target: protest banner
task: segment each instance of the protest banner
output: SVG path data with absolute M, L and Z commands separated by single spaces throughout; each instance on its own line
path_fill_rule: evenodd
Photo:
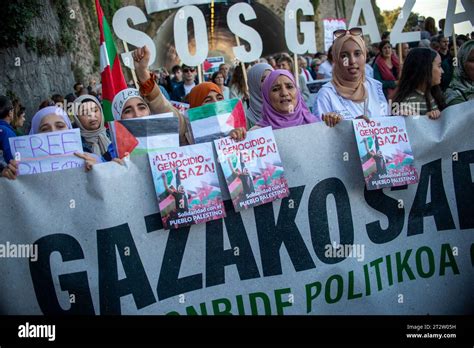
M 218 155 L 219 163 L 224 175 L 233 205 L 236 211 L 247 209 L 280 199 L 287 197 L 289 193 L 287 181 L 285 177 L 282 163 L 271 127 L 265 127 L 247 133 L 246 139 L 240 142 L 235 141 L 229 137 L 214 140 L 215 147 Z
M 245 114 L 241 100 L 237 99 L 231 99 L 209 104 L 187 110 L 194 138 L 196 143 L 202 143 L 209 142 L 227 135 L 234 129 L 240 127 L 247 128 Z
M 418 174 L 414 164 L 414 159 L 412 150 L 406 129 L 404 116 L 388 117 L 372 118 L 369 123 L 362 119 L 352 119 L 355 136 L 366 184 L 368 190 L 373 190 L 388 187 L 394 187 L 417 183 L 418 181 Z
M 38 245 L 37 261 L 11 257 L 0 260 L 0 313 L 8 315 L 39 314 L 51 315 L 216 314 L 306 314 L 365 315 L 369 314 L 416 315 L 452 315 L 471 314 L 474 307 L 472 251 L 474 240 L 474 185 L 473 181 L 474 147 L 472 116 L 474 100 L 445 109 L 438 121 L 426 117 L 406 118 L 406 124 L 420 178 L 418 183 L 395 189 L 366 190 L 351 121 L 342 121 L 334 130 L 320 123 L 274 131 L 290 189 L 290 197 L 237 213 L 223 191 L 227 215 L 225 219 L 170 231 L 163 229 L 148 159 L 144 157 L 132 158 L 128 166 L 109 163 L 97 165 L 90 173 L 74 170 L 21 177 L 14 181 L 0 180 L 0 196 L 9 198 L 0 202 L 1 244 Z M 121 189 L 110 190 L 115 182 Z
M 141 155 L 145 155 L 151 151 L 167 147 L 179 147 L 179 120 L 171 113 L 161 114 L 138 118 L 126 119 L 115 121 L 109 123 L 112 133 L 112 141 L 117 152 L 121 158 L 120 154 L 128 152 L 134 156 Z
M 163 224 L 166 229 L 176 228 L 203 223 L 225 217 L 225 212 L 211 143 L 206 143 L 149 152 L 149 160 Z
M 28 175 L 75 168 L 84 167 L 84 160 L 74 155 L 74 153 L 83 153 L 82 143 L 79 129 L 68 130 L 16 137 L 9 138 L 12 155 L 19 162 L 18 167 L 19 171 L 19 175 Z
M 324 51 L 328 53 L 329 49 L 333 43 L 334 39 L 334 34 L 333 36 L 334 31 L 338 30 L 339 29 L 347 29 L 346 21 L 345 18 L 325 18 L 324 20 L 323 18 L 324 38 Z

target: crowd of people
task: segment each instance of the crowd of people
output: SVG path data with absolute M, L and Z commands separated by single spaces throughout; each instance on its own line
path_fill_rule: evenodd
M 170 74 L 163 68 L 156 71 L 149 71 L 150 51 L 146 46 L 135 50 L 133 56 L 139 89 L 132 85 L 117 94 L 112 103 L 112 112 L 116 120 L 134 118 L 170 112 L 179 120 L 180 145 L 185 146 L 194 143 L 188 118 L 174 106 L 172 101 L 186 103 L 192 108 L 228 99 L 239 98 L 245 106 L 247 127 L 234 129 L 229 135 L 236 140 L 244 139 L 248 131 L 267 126 L 278 129 L 320 122 L 324 122 L 329 127 L 334 127 L 343 120 L 399 115 L 407 116 L 424 115 L 434 120 L 439 118 L 442 110 L 447 107 L 474 99 L 474 34 L 457 36 L 455 43 L 434 27 L 434 21 L 427 17 L 421 42 L 392 46 L 389 32 L 383 33 L 381 42 L 367 47 L 361 28 L 334 31 L 334 43 L 328 52 L 297 57 L 298 72 L 295 73 L 295 62 L 288 53 L 263 58 L 244 67 L 248 74 L 245 80 L 243 67 L 240 63 L 233 68 L 223 63 L 208 81 L 198 83 L 196 66 L 175 65 Z M 82 137 L 84 153 L 75 154 L 85 161 L 86 170 L 90 170 L 94 164 L 111 161 L 120 163 L 111 144 L 109 131 L 105 125 L 101 99 L 101 86 L 91 79 L 88 88 L 79 83 L 74 84 L 74 92 L 66 96 L 54 95 L 42 102 L 32 119 L 29 134 L 35 134 L 79 128 Z M 3 163 L 0 168 L 2 178 L 15 179 L 18 173 L 18 164 L 10 150 L 9 138 L 25 134 L 25 110 L 19 101 L 0 96 L 0 149 L 3 154 Z M 312 101 L 307 84 L 323 79 L 328 79 Z M 458 49 L 456 58 L 453 53 L 455 44 Z M 70 109 L 64 105 L 74 105 Z

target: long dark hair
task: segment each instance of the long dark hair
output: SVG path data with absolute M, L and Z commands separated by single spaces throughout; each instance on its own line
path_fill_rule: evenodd
M 432 86 L 432 64 L 437 55 L 437 52 L 429 48 L 413 48 L 408 54 L 404 62 L 401 77 L 393 99 L 393 102 L 401 103 L 420 86 L 424 84 L 425 88 L 424 93 L 428 111 L 432 111 L 431 97 L 433 97 L 440 111 L 443 110 L 446 106 L 444 97 L 442 93 L 440 85 Z

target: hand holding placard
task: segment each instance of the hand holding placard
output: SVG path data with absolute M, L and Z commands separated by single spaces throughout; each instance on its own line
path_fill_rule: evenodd
M 83 153 L 81 137 L 79 128 L 71 130 L 52 132 L 9 138 L 12 154 L 18 162 L 18 168 L 17 175 L 21 175 L 34 174 L 80 167 L 84 166 L 84 156 L 77 156 L 76 153 L 81 154 Z M 87 160 L 91 166 L 92 158 L 88 156 Z

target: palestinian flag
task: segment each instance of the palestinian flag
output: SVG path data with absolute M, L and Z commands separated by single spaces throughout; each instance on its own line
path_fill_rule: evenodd
M 116 149 L 119 158 L 123 158 L 127 152 L 133 156 L 142 155 L 146 155 L 151 151 L 166 147 L 179 147 L 179 119 L 170 113 L 168 114 L 152 115 L 152 116 L 114 121 L 109 123 L 112 135 L 112 141 Z
M 122 90 L 127 88 L 126 82 L 122 71 L 119 59 L 111 31 L 103 12 L 99 0 L 95 0 L 96 8 L 98 17 L 98 21 L 100 33 L 100 66 L 102 85 L 102 103 L 105 122 L 112 121 L 114 120 L 112 113 L 111 104 L 115 95 Z
M 230 100 L 226 100 L 215 103 L 204 105 L 200 107 L 189 109 L 188 114 L 195 141 L 196 144 L 209 142 L 222 137 L 228 136 L 229 132 L 235 128 L 241 127 L 246 128 L 246 121 L 245 114 L 241 100 L 237 99 Z
M 120 122 L 111 122 L 109 123 L 111 130 L 112 137 L 112 141 L 114 145 L 114 149 L 116 150 L 116 154 L 118 158 L 122 159 L 132 153 L 139 143 L 135 136 Z
M 213 67 L 213 64 L 208 61 L 210 60 L 206 59 L 203 64 L 203 69 L 206 73 L 207 72 Z

